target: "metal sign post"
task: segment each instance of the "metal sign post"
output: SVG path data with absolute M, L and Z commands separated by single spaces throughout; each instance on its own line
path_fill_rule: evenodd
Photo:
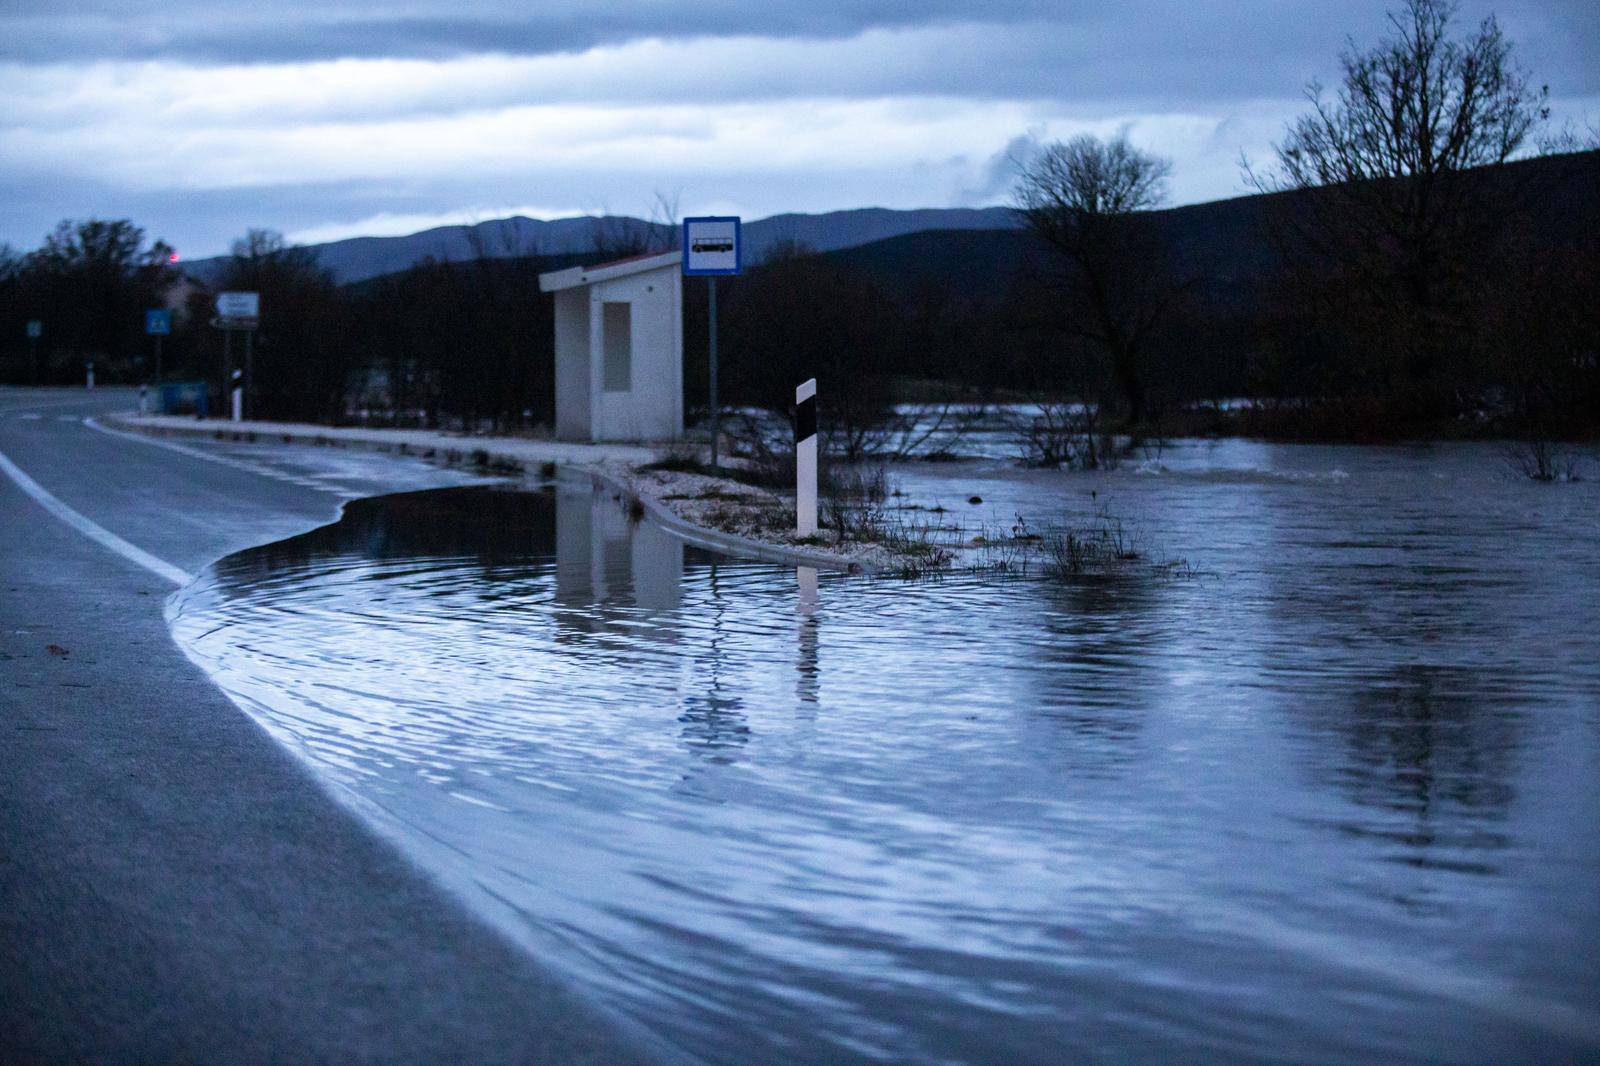
M 796 490 L 797 536 L 804 537 L 817 533 L 817 499 L 818 477 L 816 392 L 817 384 L 814 377 L 796 388 L 795 446 L 796 450 Z
M 145 311 L 145 332 L 154 338 L 154 378 L 158 388 L 163 377 L 162 346 L 164 337 L 171 333 L 171 309 L 153 309 Z
M 255 412 L 255 402 L 253 364 L 253 343 L 254 331 L 245 331 L 245 355 L 243 393 L 244 407 L 253 418 Z
M 38 370 L 37 347 L 38 341 L 42 334 L 43 321 L 34 319 L 27 322 L 26 327 L 26 334 L 29 344 L 30 376 L 30 384 L 38 385 Z
M 708 402 L 710 417 L 710 466 L 713 471 L 718 470 L 718 454 L 720 431 L 720 406 L 718 388 L 718 377 L 716 276 L 711 276 L 707 278 L 708 284 L 708 375 L 709 393 Z
M 710 465 L 713 470 L 717 469 L 720 428 L 720 410 L 718 384 L 716 277 L 726 275 L 736 275 L 742 272 L 742 248 L 740 236 L 740 219 L 736 216 L 701 216 L 683 219 L 682 259 L 684 276 L 705 276 L 708 280 L 708 355 L 709 413 L 711 426 Z
M 241 381 L 241 373 L 232 367 L 231 336 L 234 331 L 245 332 L 245 370 L 247 374 L 253 367 L 253 334 L 259 325 L 259 292 L 224 292 L 218 294 L 215 303 L 217 315 L 210 324 L 224 331 L 224 391 L 233 421 L 242 421 L 245 413 L 245 382 Z

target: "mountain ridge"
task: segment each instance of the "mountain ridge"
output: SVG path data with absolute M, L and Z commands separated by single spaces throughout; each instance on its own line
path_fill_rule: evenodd
M 361 236 L 307 246 L 342 285 L 399 272 L 426 259 L 463 262 L 484 254 L 493 259 L 582 254 L 639 237 L 663 238 L 667 226 L 627 216 L 585 216 L 548 220 L 517 216 L 474 224 L 437 227 L 408 235 L 388 237 Z M 758 262 L 773 245 L 790 239 L 822 252 L 831 252 L 906 234 L 934 230 L 1004 230 L 1018 227 L 1013 211 L 1006 207 L 899 209 L 873 207 L 812 214 L 785 213 L 743 224 L 747 261 Z M 214 284 L 231 257 L 223 255 L 186 263 L 184 271 L 201 283 Z

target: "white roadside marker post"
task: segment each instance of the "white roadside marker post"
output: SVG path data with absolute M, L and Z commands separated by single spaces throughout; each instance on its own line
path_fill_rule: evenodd
M 95 386 L 94 363 L 91 361 L 86 363 L 86 389 L 92 390 Z
M 242 382 L 242 370 L 235 368 L 230 371 L 231 383 L 231 419 L 236 422 L 242 421 L 242 399 L 243 395 Z
M 804 537 L 817 533 L 817 447 L 816 380 L 812 378 L 796 388 L 796 484 L 797 536 Z

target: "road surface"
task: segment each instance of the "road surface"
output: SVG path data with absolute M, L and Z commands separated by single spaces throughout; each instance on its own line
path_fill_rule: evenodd
M 0 390 L 0 855 L 0 1062 L 622 1062 L 637 1059 L 636 1043 L 598 1016 L 522 951 L 505 942 L 367 829 L 185 659 L 168 635 L 161 608 L 177 582 L 227 552 L 305 530 L 333 518 L 343 497 L 422 485 L 389 484 L 380 459 L 338 477 L 205 445 L 158 443 L 97 431 L 85 417 L 134 405 L 127 391 Z M 417 477 L 407 464 L 393 462 L 396 477 Z

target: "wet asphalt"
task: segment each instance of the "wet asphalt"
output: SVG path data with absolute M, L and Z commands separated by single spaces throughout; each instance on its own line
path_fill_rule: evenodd
M 168 635 L 162 607 L 175 585 L 86 538 L 0 476 L 0 1062 L 284 1062 L 619 1063 L 651 1057 L 526 953 L 506 942 L 367 828 L 185 658 Z M 93 430 L 83 417 L 133 406 L 130 391 L 0 390 L 0 452 L 66 505 L 146 552 L 191 574 L 225 553 L 302 531 L 334 518 L 341 498 L 331 492 Z

